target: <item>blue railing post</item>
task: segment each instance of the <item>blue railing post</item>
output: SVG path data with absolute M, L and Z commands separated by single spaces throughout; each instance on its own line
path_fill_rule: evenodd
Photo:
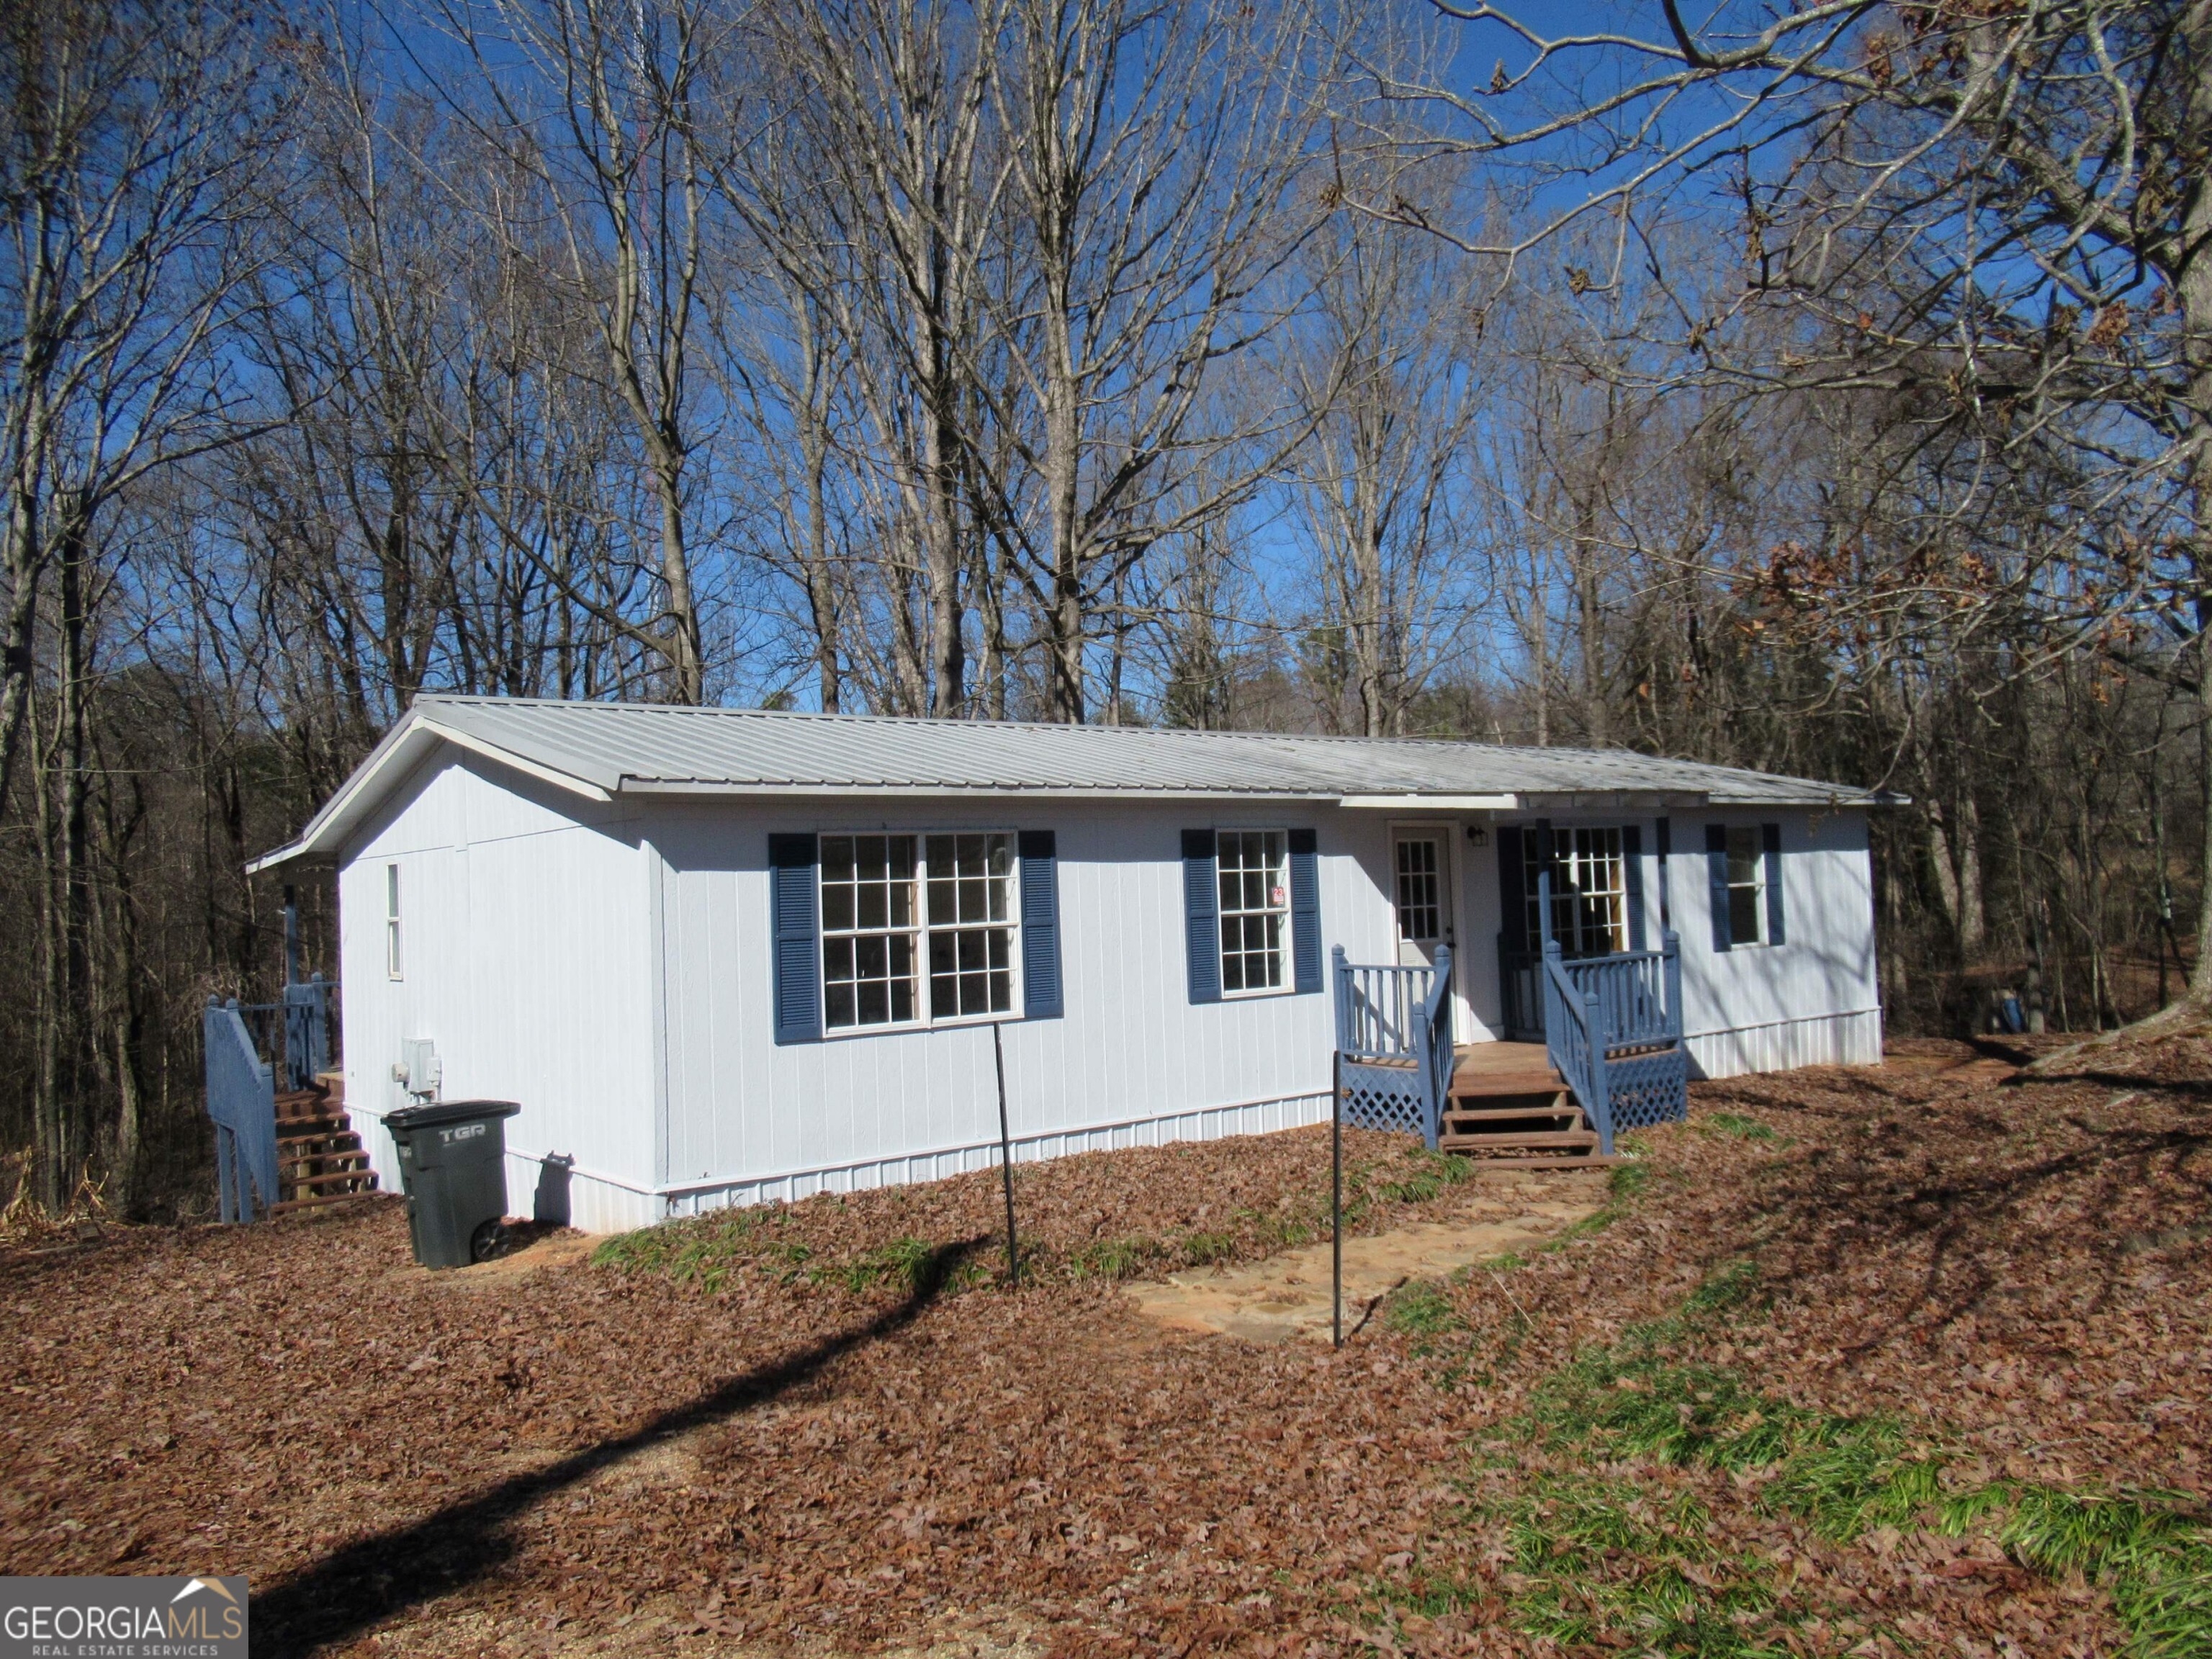
M 1426 1114 L 1425 1139 L 1430 1150 L 1436 1150 L 1440 1141 L 1442 1109 L 1449 1094 L 1453 1059 L 1450 987 L 1453 969 L 1452 954 L 1449 946 L 1442 946 L 1436 956 L 1429 993 L 1425 1004 L 1417 1009 L 1419 1038 L 1416 1045 L 1417 1060 L 1422 1070 Z
M 1434 1151 L 1438 1139 L 1438 1115 L 1429 1047 L 1429 1018 L 1425 1006 L 1416 1001 L 1411 1012 L 1411 1033 L 1416 1061 L 1423 1113 L 1422 1130 L 1426 1146 Z
M 1342 945 L 1332 946 L 1333 983 L 1334 1000 L 1336 1047 L 1340 1053 L 1352 1047 L 1348 1005 L 1349 988 L 1349 971 L 1346 950 Z
M 1610 1157 L 1613 1154 L 1613 1133 L 1607 1073 L 1606 1039 L 1599 997 L 1594 991 L 1584 994 L 1589 1046 L 1589 1098 L 1584 1102 L 1590 1110 L 1592 1123 L 1599 1136 L 1601 1156 Z
M 1662 936 L 1662 950 L 1664 960 L 1665 1008 L 1665 1034 L 1678 1044 L 1682 1041 L 1685 1027 L 1681 998 L 1681 983 L 1679 935 L 1669 929 Z

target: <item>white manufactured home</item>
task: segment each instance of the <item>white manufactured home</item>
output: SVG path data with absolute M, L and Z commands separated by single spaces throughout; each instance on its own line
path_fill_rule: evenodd
M 319 860 L 338 871 L 344 1101 L 387 1190 L 398 1184 L 382 1115 L 429 1093 L 520 1102 L 507 1130 L 510 1211 L 528 1213 L 547 1167 L 564 1168 L 574 1224 L 605 1231 L 720 1206 L 944 1176 L 998 1157 L 994 1030 L 1001 1039 L 1016 1157 L 1243 1133 L 1328 1120 L 1351 963 L 1425 971 L 1431 1025 L 1478 1060 L 1486 1044 L 1543 1038 L 1547 963 L 1664 962 L 1671 1027 L 1693 1075 L 1879 1061 L 1881 1047 L 1865 791 L 1617 751 L 422 696 L 295 842 L 256 866 Z

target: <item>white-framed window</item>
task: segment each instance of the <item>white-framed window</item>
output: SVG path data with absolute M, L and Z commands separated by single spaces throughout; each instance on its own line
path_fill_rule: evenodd
M 399 864 L 386 865 L 386 934 L 387 978 L 396 981 L 403 979 L 403 960 L 401 921 L 401 874 Z
M 1217 872 L 1218 886 L 1222 995 L 1232 997 L 1279 991 L 1285 988 L 1290 932 L 1290 903 L 1286 832 L 1279 830 L 1224 830 L 1217 832 Z
M 1396 908 L 1401 940 L 1425 942 L 1440 939 L 1443 937 L 1442 874 L 1439 866 L 1442 846 L 1441 837 L 1408 836 L 1395 840 Z
M 1005 831 L 916 832 L 823 835 L 819 841 L 823 1029 L 830 1031 L 929 1025 L 1011 1013 L 1015 1005 L 1014 836 Z
M 1554 829 L 1550 835 L 1553 857 L 1551 870 L 1552 938 L 1559 941 L 1564 956 L 1572 958 L 1619 953 L 1627 949 L 1627 913 L 1621 830 L 1616 826 Z M 1522 834 L 1528 949 L 1540 948 L 1542 836 L 1533 829 Z
M 1768 939 L 1765 865 L 1761 831 L 1757 826 L 1731 826 L 1726 831 L 1726 857 L 1729 940 L 1733 946 L 1757 945 Z

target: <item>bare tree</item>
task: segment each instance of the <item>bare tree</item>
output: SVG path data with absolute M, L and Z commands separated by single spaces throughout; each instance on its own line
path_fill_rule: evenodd
M 596 321 L 605 379 L 629 416 L 657 508 L 660 617 L 636 635 L 665 662 L 667 696 L 692 704 L 706 696 L 707 667 L 691 518 L 692 459 L 702 441 L 694 355 L 715 171 L 730 141 L 729 64 L 737 25 L 720 0 L 431 0 L 431 15 L 462 51 L 468 75 L 426 70 L 508 167 L 538 182 L 541 205 L 558 228 L 558 258 L 541 272 Z M 514 225 L 495 216 L 486 228 L 507 237 Z M 518 240 L 512 251 L 527 258 L 535 248 Z

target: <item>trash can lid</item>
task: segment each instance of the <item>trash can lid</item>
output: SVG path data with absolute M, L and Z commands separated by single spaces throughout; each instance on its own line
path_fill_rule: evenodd
M 396 1109 L 385 1115 L 386 1127 L 405 1131 L 465 1121 L 504 1118 L 518 1115 L 521 1109 L 518 1102 L 492 1100 L 440 1101 L 418 1106 Z

